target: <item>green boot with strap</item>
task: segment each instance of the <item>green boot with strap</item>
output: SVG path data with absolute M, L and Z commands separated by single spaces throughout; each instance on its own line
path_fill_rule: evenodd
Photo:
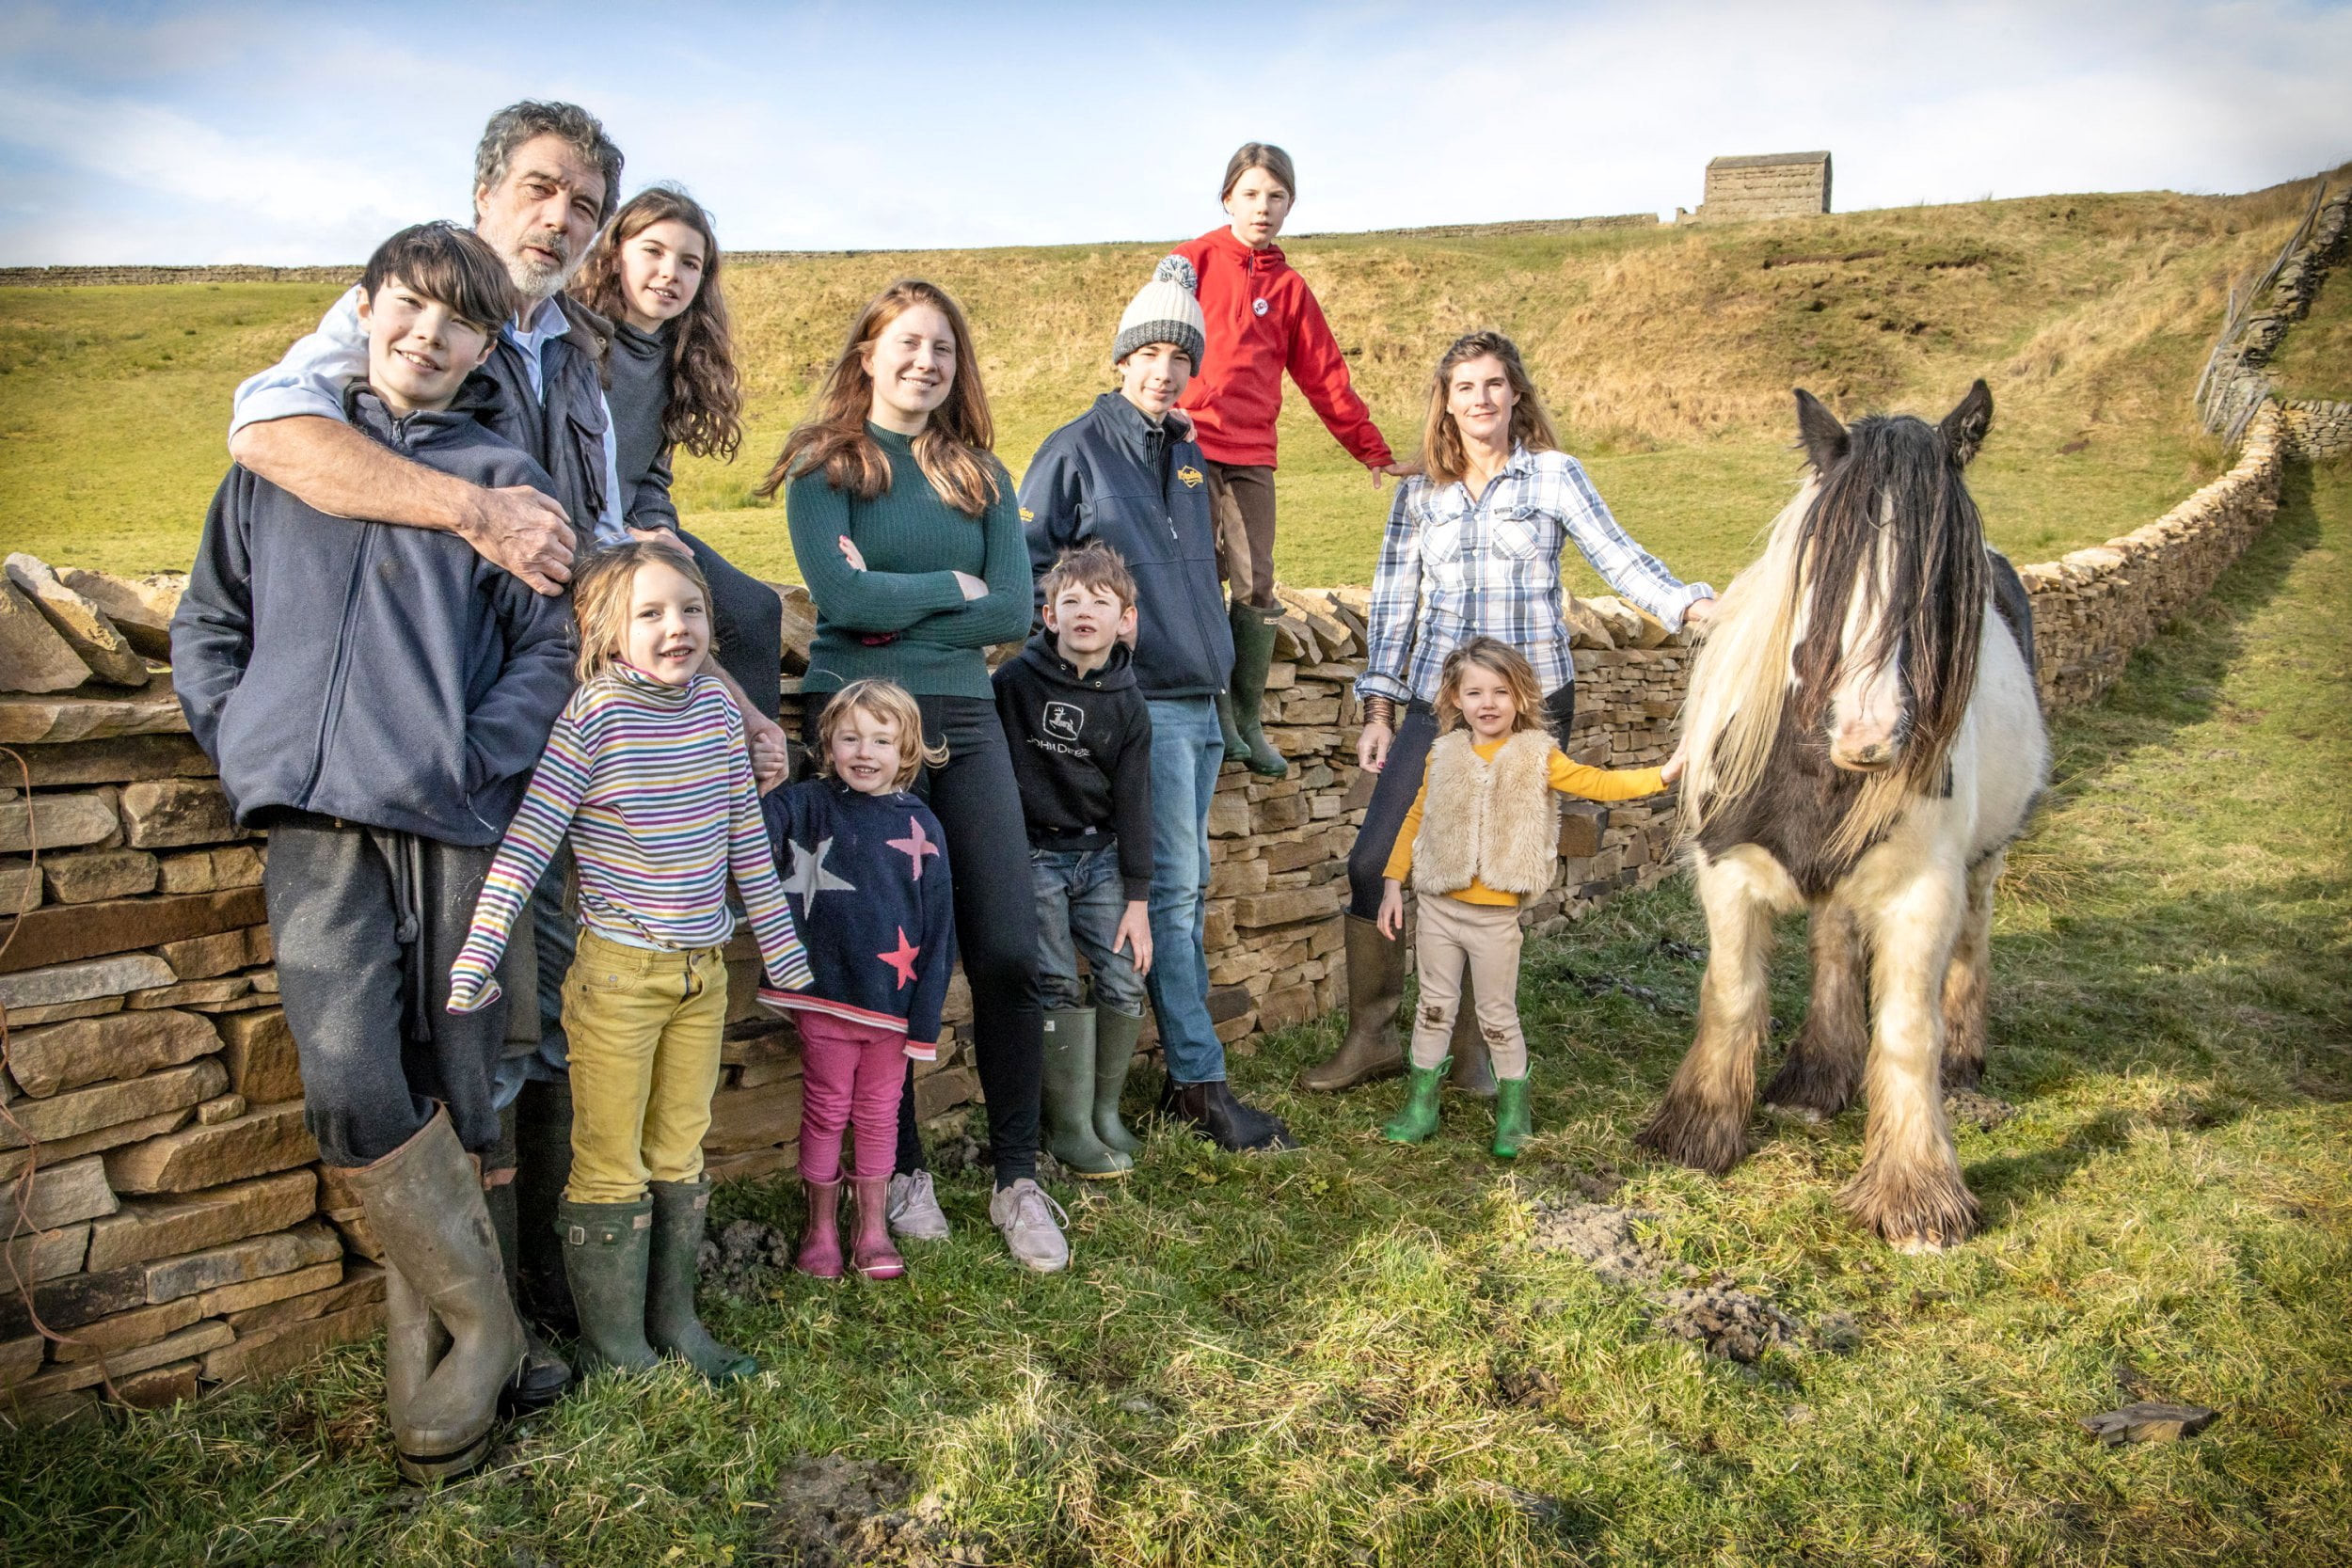
M 1243 761 L 1251 773 L 1269 778 L 1284 777 L 1289 769 L 1287 762 L 1265 736 L 1262 724 L 1262 712 L 1280 610 L 1265 610 L 1236 602 L 1228 612 L 1236 652 L 1229 688 L 1230 701 L 1225 717 L 1227 759 Z M 1243 750 L 1237 755 L 1232 742 L 1240 740 Z
M 1502 1159 L 1516 1159 L 1533 1133 L 1529 1101 L 1530 1076 L 1516 1079 L 1498 1077 L 1495 1111 L 1495 1134 L 1491 1153 Z
M 1382 1128 L 1382 1137 L 1393 1143 L 1411 1145 L 1424 1142 L 1435 1133 L 1438 1126 L 1441 1085 L 1450 1063 L 1450 1057 L 1430 1068 L 1407 1066 L 1406 1100 L 1399 1111 Z

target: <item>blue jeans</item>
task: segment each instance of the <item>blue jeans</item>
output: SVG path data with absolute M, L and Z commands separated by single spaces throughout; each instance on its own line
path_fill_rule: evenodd
M 1226 1077 L 1225 1051 L 1207 1010 L 1209 984 L 1205 953 L 1205 895 L 1210 877 L 1207 817 L 1225 752 L 1213 697 L 1146 700 L 1152 728 L 1152 770 L 1154 833 L 1153 875 L 1149 906 L 1154 953 L 1147 984 L 1170 1076 L 1182 1084 L 1221 1081 Z
M 1112 949 L 1127 904 L 1116 846 L 1093 850 L 1061 851 L 1032 847 L 1029 861 L 1039 916 L 1039 974 L 1043 1005 L 1047 1009 L 1073 1009 L 1086 1006 L 1075 961 L 1083 950 L 1093 978 L 1094 1004 L 1137 1019 L 1143 1014 L 1147 992 L 1127 951 Z

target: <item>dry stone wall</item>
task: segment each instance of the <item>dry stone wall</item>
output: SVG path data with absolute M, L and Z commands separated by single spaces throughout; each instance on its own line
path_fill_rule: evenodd
M 238 829 L 157 663 L 145 686 L 0 693 L 0 909 L 19 911 L 0 956 L 8 1049 L 0 1108 L 0 1418 L 42 1422 L 85 1413 L 104 1394 L 130 1405 L 165 1402 L 243 1378 L 272 1375 L 381 1326 L 383 1275 L 357 1205 L 322 1167 L 303 1124 L 299 1064 L 281 1007 L 261 888 L 267 842 Z M 1345 859 L 1374 783 L 1354 763 L 1365 593 L 1288 590 L 1268 694 L 1267 731 L 1295 764 L 1279 782 L 1227 768 L 1212 805 L 1208 941 L 1212 1015 L 1229 1046 L 1315 1017 L 1343 1004 Z M 2206 592 L 2276 509 L 2290 416 L 2274 407 L 2256 418 L 2235 467 L 2153 524 L 2020 573 L 2035 599 L 2044 703 L 2055 709 L 2092 699 L 2122 672 L 2131 651 Z M 1572 750 L 1583 760 L 1621 768 L 1657 763 L 1670 752 L 1691 650 L 1627 605 L 1571 601 L 1579 698 Z M 802 1075 L 793 1027 L 755 1006 L 756 959 L 746 938 L 730 952 L 734 993 L 707 1157 L 715 1176 L 737 1180 L 783 1171 L 796 1163 Z M 1563 818 L 1560 879 L 1522 917 L 1537 932 L 1557 930 L 1604 898 L 1658 881 L 1675 863 L 1670 804 L 1575 805 Z M 917 1108 L 927 1121 L 958 1113 L 976 1100 L 968 990 L 957 979 L 937 1062 L 918 1068 Z M 67 571 L 90 603 L 119 604 L 129 625 L 154 621 L 169 582 L 126 585 Z M 797 659 L 814 622 L 804 594 L 787 589 L 786 726 L 798 730 Z

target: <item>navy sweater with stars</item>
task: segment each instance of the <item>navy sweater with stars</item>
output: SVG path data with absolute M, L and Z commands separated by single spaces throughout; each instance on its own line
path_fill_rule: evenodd
M 927 805 L 908 792 L 866 796 L 835 779 L 819 778 L 775 791 L 762 800 L 767 832 L 815 980 L 804 992 L 761 988 L 758 1000 L 779 1010 L 812 1011 L 905 1035 L 907 1055 L 917 1060 L 933 1060 L 954 953 L 950 872 L 939 824 Z

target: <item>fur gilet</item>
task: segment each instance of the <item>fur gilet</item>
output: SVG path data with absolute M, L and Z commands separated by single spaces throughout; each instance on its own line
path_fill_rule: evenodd
M 1440 895 L 1463 890 L 1475 879 L 1490 889 L 1527 897 L 1547 890 L 1556 872 L 1559 803 L 1549 785 L 1549 757 L 1556 745 L 1549 732 L 1539 729 L 1513 733 L 1489 763 L 1477 755 L 1470 730 L 1461 727 L 1440 736 L 1431 748 L 1422 823 L 1413 847 L 1412 880 L 1419 895 Z

